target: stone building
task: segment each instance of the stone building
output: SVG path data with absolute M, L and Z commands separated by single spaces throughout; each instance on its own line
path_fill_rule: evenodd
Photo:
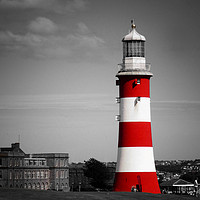
M 31 156 L 28 158 L 24 158 L 24 188 L 33 189 L 38 189 L 45 190 L 49 189 L 50 185 L 50 172 L 49 167 L 45 158 L 32 158 Z
M 183 179 L 173 178 L 173 179 L 161 183 L 160 186 L 163 191 L 163 193 L 167 193 L 182 194 L 189 194 L 193 193 L 194 189 L 194 184 L 184 180 Z
M 4 148 L 0 148 L 0 187 L 13 188 L 23 188 L 24 186 L 24 162 L 25 154 L 20 148 L 20 147 L 19 143 L 15 143 L 10 147 Z
M 34 189 L 45 190 L 49 189 L 58 190 L 69 190 L 69 167 L 68 162 L 69 157 L 68 153 L 57 153 L 25 154 L 20 148 L 20 143 L 15 143 L 10 146 L 12 147 L 0 148 L 0 187 L 9 188 L 21 188 Z
M 35 158 L 42 158 L 46 159 L 47 165 L 49 167 L 50 175 L 49 180 L 50 178 L 50 189 L 59 190 L 64 190 L 62 189 L 69 190 L 69 157 L 68 153 L 47 153 L 45 154 L 32 154 L 32 157 Z

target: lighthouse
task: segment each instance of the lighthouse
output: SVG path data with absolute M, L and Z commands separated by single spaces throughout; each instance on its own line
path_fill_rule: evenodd
M 141 192 L 156 193 L 160 193 L 160 189 L 158 184 L 154 160 L 151 129 L 150 99 L 150 79 L 153 75 L 150 71 L 150 64 L 146 64 L 145 53 L 145 37 L 137 32 L 135 24 L 131 21 L 131 32 L 123 38 L 123 61 L 116 76 L 118 79 L 115 84 L 119 86 L 119 95 L 116 99 L 119 104 L 119 115 L 116 117 L 119 122 L 119 128 L 118 151 L 117 163 L 114 186 L 114 191 L 123 191 L 129 192 L 132 190 L 136 190 Z

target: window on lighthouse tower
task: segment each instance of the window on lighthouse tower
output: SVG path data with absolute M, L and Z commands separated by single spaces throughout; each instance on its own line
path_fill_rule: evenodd
M 123 41 L 123 58 L 128 57 L 142 57 L 146 56 L 144 54 L 144 41 L 138 40 L 132 40 L 130 41 Z

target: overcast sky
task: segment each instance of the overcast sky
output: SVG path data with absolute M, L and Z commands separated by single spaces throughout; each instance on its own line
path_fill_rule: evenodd
M 137 31 L 146 37 L 146 61 L 151 64 L 151 70 L 154 75 L 151 81 L 151 102 L 152 130 L 155 159 L 191 159 L 200 158 L 200 68 L 199 64 L 200 52 L 200 14 L 199 10 L 200 4 L 199 0 L 73 0 L 0 0 L 0 146 L 9 146 L 20 139 L 21 147 L 26 153 L 51 152 L 69 152 L 71 162 L 82 162 L 92 157 L 102 161 L 116 161 L 117 156 L 118 126 L 114 116 L 118 114 L 118 106 L 115 102 L 115 98 L 118 94 L 118 89 L 115 85 L 116 75 L 118 69 L 117 64 L 122 62 L 122 39 L 129 31 L 131 18 L 135 21 Z

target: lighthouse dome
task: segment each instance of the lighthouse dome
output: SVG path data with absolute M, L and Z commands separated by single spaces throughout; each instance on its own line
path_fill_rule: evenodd
M 136 31 L 136 27 L 135 24 L 132 23 L 132 29 L 129 34 L 126 35 L 123 39 L 123 41 L 127 41 L 136 40 L 145 41 L 146 40 L 144 36 L 140 34 Z

